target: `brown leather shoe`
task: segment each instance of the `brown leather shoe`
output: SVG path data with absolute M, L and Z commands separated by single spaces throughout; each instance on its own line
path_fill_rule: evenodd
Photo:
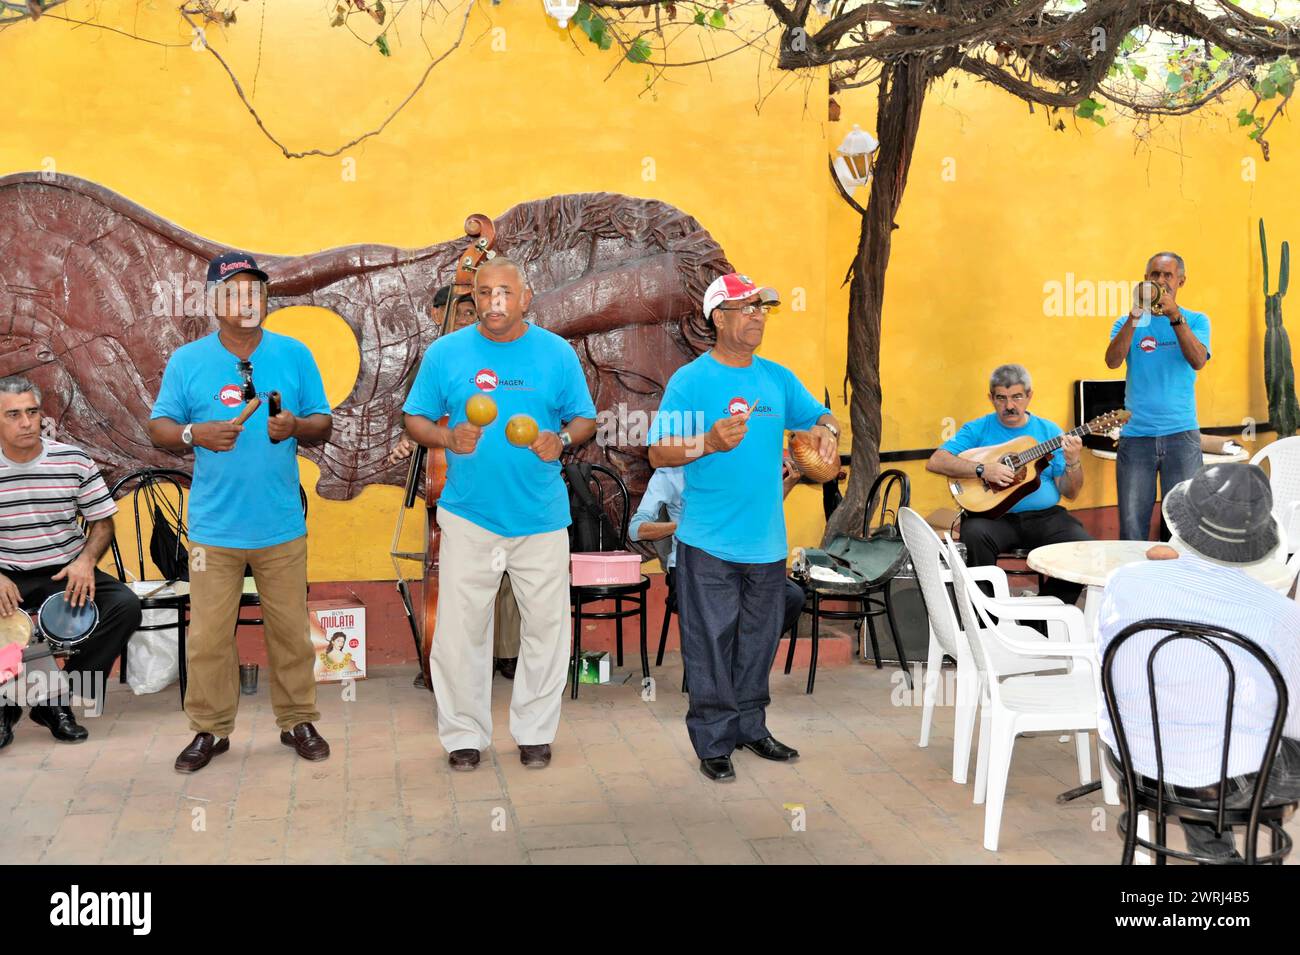
M 545 768 L 551 760 L 551 749 L 550 744 L 543 744 L 529 745 L 519 744 L 520 762 L 527 768 Z
M 319 761 L 328 758 L 330 754 L 329 744 L 317 732 L 312 723 L 308 722 L 296 724 L 291 732 L 282 731 L 279 738 L 283 744 L 294 747 L 298 755 L 306 760 Z
M 205 767 L 214 756 L 229 751 L 229 737 L 218 739 L 211 733 L 199 732 L 194 739 L 176 758 L 174 765 L 176 771 L 182 773 L 193 773 Z
M 466 772 L 474 770 L 479 764 L 481 757 L 480 751 L 476 749 L 460 749 L 449 752 L 448 763 L 452 770 Z

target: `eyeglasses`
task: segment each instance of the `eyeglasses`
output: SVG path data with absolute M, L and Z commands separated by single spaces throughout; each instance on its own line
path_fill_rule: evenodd
M 1028 395 L 1021 393 L 1010 395 L 992 395 L 993 402 L 999 404 L 1019 404 L 1027 399 Z
M 765 316 L 769 314 L 773 306 L 765 304 L 760 305 L 751 304 L 738 307 L 729 307 L 719 306 L 714 310 L 731 311 L 736 312 L 747 317 L 751 317 L 760 313 Z

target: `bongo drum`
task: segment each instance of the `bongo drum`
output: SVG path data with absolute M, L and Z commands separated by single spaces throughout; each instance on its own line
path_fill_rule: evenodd
M 15 677 L 22 671 L 22 655 L 32 636 L 33 626 L 30 618 L 23 610 L 17 610 L 8 616 L 0 618 L 0 685 Z
M 47 642 L 58 651 L 67 654 L 75 653 L 84 642 L 91 636 L 99 622 L 99 612 L 97 606 L 90 600 L 78 609 L 69 603 L 64 593 L 58 593 L 47 598 L 42 604 L 37 616 L 36 627 Z

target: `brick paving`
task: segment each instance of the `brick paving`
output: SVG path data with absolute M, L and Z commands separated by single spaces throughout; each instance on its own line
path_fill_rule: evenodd
M 897 671 L 856 664 L 819 671 L 816 695 L 803 695 L 806 672 L 773 675 L 769 724 L 777 736 L 804 754 L 793 764 L 769 763 L 745 752 L 736 755 L 737 782 L 718 786 L 701 777 L 686 736 L 679 659 L 671 653 L 659 670 L 656 700 L 643 702 L 636 679 L 623 686 L 583 687 L 579 701 L 566 700 L 551 767 L 525 771 L 506 727 L 510 685 L 497 676 L 494 686 L 495 745 L 475 773 L 451 773 L 435 736 L 431 695 L 411 687 L 412 665 L 381 668 L 346 702 L 339 686 L 322 686 L 320 730 L 334 749 L 329 761 L 308 764 L 279 742 L 265 677 L 257 695 L 243 698 L 231 750 L 191 777 L 173 772 L 173 758 L 191 738 L 174 689 L 139 698 L 114 682 L 104 716 L 84 720 L 92 738 L 81 745 L 58 745 L 24 715 L 13 744 L 0 753 L 0 863 L 812 863 L 1107 864 L 1119 861 L 1119 841 L 1098 793 L 1059 807 L 1054 794 L 1076 784 L 1073 748 L 1053 735 L 1018 740 L 997 854 L 981 848 L 983 809 L 971 804 L 971 787 L 950 782 L 952 710 L 940 707 L 930 748 L 917 748 L 920 710 L 898 704 Z

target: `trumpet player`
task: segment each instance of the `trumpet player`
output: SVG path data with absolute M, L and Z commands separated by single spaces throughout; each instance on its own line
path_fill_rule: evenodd
M 1210 358 L 1210 319 L 1204 314 L 1181 306 L 1176 299 L 1186 280 L 1184 259 L 1174 252 L 1159 252 L 1147 261 L 1144 281 L 1137 286 L 1131 312 L 1115 321 L 1105 356 L 1107 367 L 1115 369 L 1127 362 L 1125 405 L 1133 416 L 1123 428 L 1118 446 L 1116 472 L 1121 539 L 1148 540 L 1158 477 L 1162 497 L 1176 485 L 1193 477 L 1203 463 L 1195 396 L 1196 374 Z

